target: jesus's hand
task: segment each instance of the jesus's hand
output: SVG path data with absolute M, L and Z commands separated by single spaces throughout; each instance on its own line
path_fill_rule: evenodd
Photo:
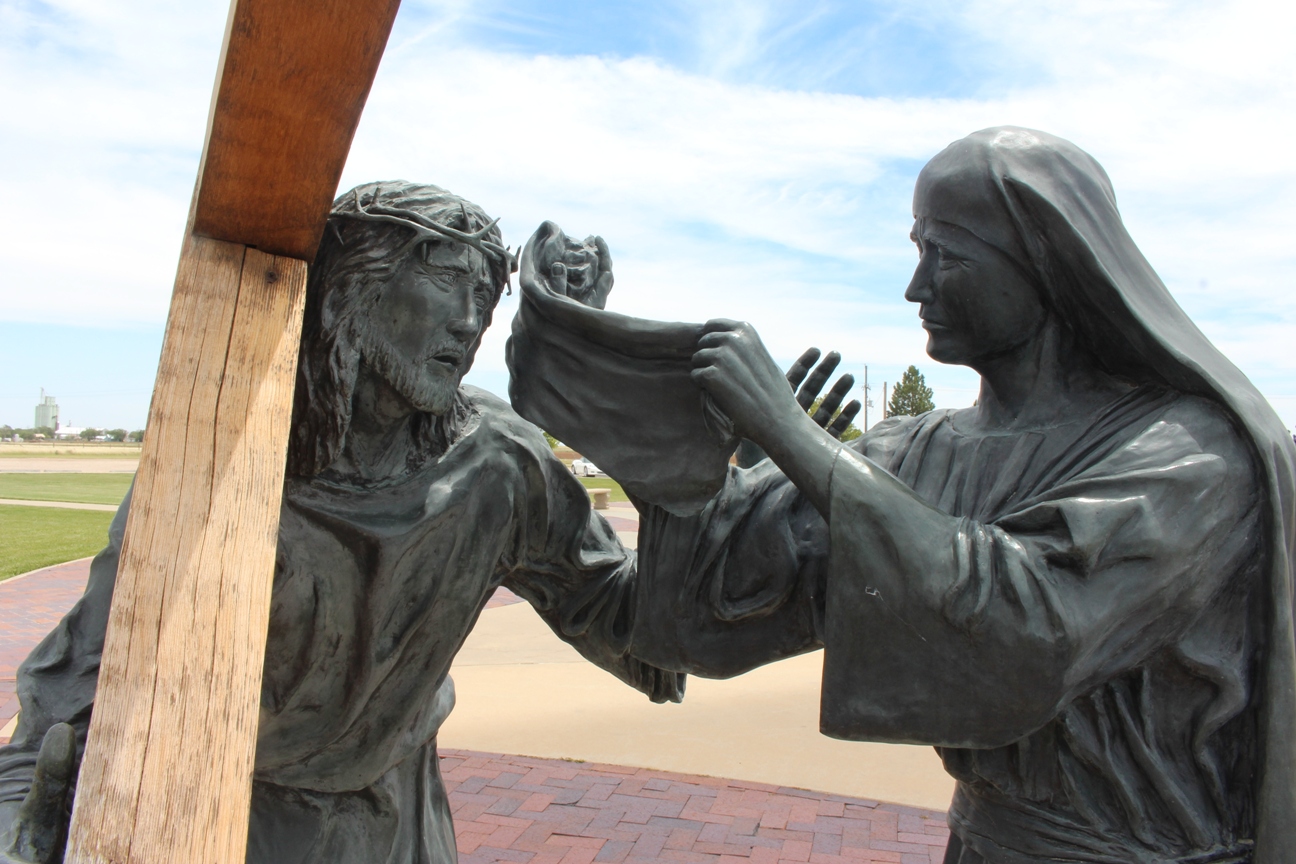
M 76 737 L 71 725 L 60 723 L 51 727 L 46 734 L 38 755 L 31 787 L 0 839 L 0 864 L 50 864 L 62 860 L 68 819 L 67 800 L 75 775 Z

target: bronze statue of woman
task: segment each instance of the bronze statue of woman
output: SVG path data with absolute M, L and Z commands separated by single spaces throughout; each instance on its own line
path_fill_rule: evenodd
M 1292 571 L 1296 494 L 1292 438 L 1260 394 L 1188 319 L 1127 234 L 1105 171 L 1077 146 L 1043 132 L 1008 127 L 983 130 L 951 145 L 923 168 L 915 190 L 913 235 L 920 258 L 905 298 L 917 304 L 933 359 L 973 367 L 982 377 L 976 406 L 888 419 L 845 446 L 808 418 L 750 324 L 715 320 L 702 327 L 692 377 L 745 436 L 771 457 L 750 470 L 730 469 L 722 488 L 696 516 L 643 503 L 632 652 L 664 668 L 723 678 L 788 655 L 825 647 L 821 724 L 825 734 L 851 739 L 935 745 L 956 782 L 947 864 L 1054 862 L 1277 862 L 1296 855 L 1296 653 L 1293 642 Z

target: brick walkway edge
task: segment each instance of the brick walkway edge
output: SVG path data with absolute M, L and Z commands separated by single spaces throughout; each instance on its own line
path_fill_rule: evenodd
M 940 864 L 949 835 L 942 812 L 756 783 L 617 766 L 442 749 L 441 767 L 451 799 L 461 864 L 516 862 L 520 864 L 591 864 L 595 862 L 683 862 L 737 864 L 898 862 L 902 864 Z

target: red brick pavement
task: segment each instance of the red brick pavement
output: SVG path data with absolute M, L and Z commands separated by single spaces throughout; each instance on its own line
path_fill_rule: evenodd
M 639 525 L 638 513 L 631 504 L 624 502 L 609 503 L 609 510 L 599 511 L 615 531 L 637 532 Z
M 615 766 L 443 749 L 441 766 L 450 794 L 461 864 L 512 862 L 523 864 L 566 864 L 670 862 L 732 864 L 838 864 L 876 862 L 903 864 L 940 864 L 948 838 L 945 813 L 770 785 Z
M 15 678 L 17 667 L 68 611 L 84 591 L 89 574 L 90 559 L 86 558 L 13 577 L 0 583 L 0 730 L 18 713 Z M 6 734 L 0 737 L 0 744 L 8 742 Z
M 505 588 L 499 587 L 494 593 L 488 601 L 485 608 L 490 609 L 522 602 L 522 598 Z
M 87 558 L 46 568 L 0 581 L 0 680 L 11 679 L 17 667 L 32 649 L 61 619 L 83 593 L 88 579 L 91 559 Z

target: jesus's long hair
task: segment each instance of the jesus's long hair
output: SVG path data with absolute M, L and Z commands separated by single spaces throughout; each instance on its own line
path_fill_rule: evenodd
M 482 333 L 490 323 L 495 305 L 508 285 L 512 257 L 503 249 L 499 230 L 479 207 L 437 186 L 395 181 L 364 184 L 344 194 L 334 203 L 318 252 L 309 272 L 287 468 L 288 476 L 311 477 L 326 469 L 341 453 L 351 421 L 353 396 L 359 372 L 364 331 L 368 324 L 368 313 L 379 300 L 384 286 L 408 254 L 422 254 L 427 243 L 460 242 L 455 236 L 471 235 L 488 260 L 494 292 L 482 324 Z M 442 451 L 469 411 L 461 391 L 445 416 L 417 415 L 415 436 L 424 451 Z M 448 228 L 446 237 L 426 236 L 428 225 Z M 473 343 L 463 365 L 467 372 L 479 344 Z

